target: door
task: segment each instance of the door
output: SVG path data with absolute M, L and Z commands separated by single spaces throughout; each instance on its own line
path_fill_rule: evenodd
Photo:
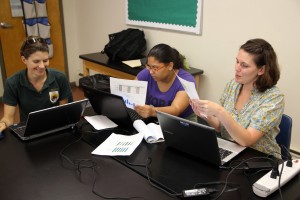
M 2 70 L 2 77 L 5 81 L 5 79 L 13 74 L 18 71 L 25 68 L 24 64 L 21 61 L 19 52 L 22 42 L 26 37 L 26 35 L 22 21 L 24 17 L 12 17 L 10 5 L 10 0 L 1 0 L 0 7 L 0 22 L 3 24 L 0 28 L 0 43 L 2 51 L 3 61 L 4 66 L 1 66 Z M 50 67 L 57 69 L 63 72 L 67 72 L 65 64 L 65 59 L 64 44 L 62 34 L 62 21 L 60 11 L 60 4 L 59 0 L 47 0 L 47 8 L 48 18 L 51 25 L 50 33 L 50 37 L 53 44 L 53 56 L 50 60 Z

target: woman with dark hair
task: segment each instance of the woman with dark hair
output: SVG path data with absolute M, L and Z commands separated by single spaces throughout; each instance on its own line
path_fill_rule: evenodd
M 235 71 L 235 79 L 231 80 L 226 86 L 220 100 L 221 106 L 215 103 L 207 100 L 190 100 L 190 104 L 192 105 L 194 112 L 205 120 L 220 133 L 222 137 L 233 140 L 243 146 L 248 146 L 265 153 L 270 154 L 276 157 L 280 157 L 280 148 L 276 142 L 275 138 L 279 132 L 279 126 L 282 116 L 284 108 L 284 96 L 276 86 L 280 73 L 276 54 L 271 45 L 266 41 L 262 39 L 253 39 L 248 41 L 240 47 L 236 58 Z
M 14 123 L 15 114 L 18 106 L 20 114 L 20 121 L 26 121 L 27 117 L 30 112 L 62 104 L 68 103 L 68 99 L 71 99 L 72 95 L 71 89 L 68 81 L 66 77 L 63 73 L 53 69 L 48 68 L 49 64 L 49 51 L 47 43 L 43 38 L 36 36 L 29 36 L 23 43 L 20 50 L 21 61 L 25 64 L 26 68 L 14 74 L 6 80 L 3 97 L 4 109 L 4 115 L 0 121 L 0 131 L 2 131 Z
M 146 68 L 140 72 L 137 76 L 137 80 L 147 81 L 148 85 L 145 105 L 139 105 L 135 106 L 135 110 L 136 110 L 138 114 L 145 118 L 152 117 L 156 117 L 156 112 L 157 110 L 187 119 L 193 121 L 197 121 L 197 117 L 194 113 L 189 103 L 189 98 L 183 87 L 180 82 L 176 76 L 177 75 L 182 78 L 195 84 L 195 80 L 193 76 L 183 69 L 184 67 L 184 57 L 175 49 L 165 44 L 158 44 L 151 49 L 147 56 L 147 61 Z

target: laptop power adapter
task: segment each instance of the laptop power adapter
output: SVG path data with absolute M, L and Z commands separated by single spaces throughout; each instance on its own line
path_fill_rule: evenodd
M 198 189 L 183 190 L 182 195 L 183 193 L 183 197 L 189 199 L 193 199 L 200 196 L 206 196 L 210 194 L 209 190 L 206 188 L 196 188 Z
M 250 169 L 272 169 L 273 166 L 272 163 L 266 161 L 258 162 L 254 162 L 248 161 L 250 162 L 246 162 L 246 164 L 248 168 L 248 169 L 252 170 Z

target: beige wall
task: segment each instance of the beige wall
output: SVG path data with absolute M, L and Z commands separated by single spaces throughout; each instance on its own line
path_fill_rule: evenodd
M 186 56 L 191 66 L 205 70 L 201 80 L 200 98 L 218 101 L 226 82 L 234 77 L 234 66 L 236 54 L 240 45 L 244 43 L 248 39 L 260 37 L 265 39 L 271 43 L 277 53 L 282 73 L 278 85 L 286 96 L 286 104 L 285 113 L 291 116 L 294 120 L 292 140 L 292 149 L 300 152 L 300 136 L 298 133 L 300 129 L 300 107 L 298 104 L 300 96 L 300 78 L 298 78 L 300 73 L 300 25 L 300 0 L 251 0 L 228 0 L 224 1 L 214 0 L 208 0 L 203 2 L 203 28 L 202 35 L 195 35 L 150 28 L 143 28 L 147 39 L 148 49 L 154 45 L 161 42 L 166 43 L 176 48 Z M 63 0 L 67 45 L 69 69 L 71 81 L 78 81 L 78 73 L 82 73 L 82 61 L 77 57 L 81 54 L 96 52 L 101 51 L 104 46 L 108 41 L 108 34 L 130 27 L 125 24 L 125 0 L 88 0 L 84 1 L 78 0 Z

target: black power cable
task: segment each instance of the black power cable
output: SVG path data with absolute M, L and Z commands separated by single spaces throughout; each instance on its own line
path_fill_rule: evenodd
M 96 182 L 96 171 L 97 163 L 91 159 L 72 159 L 64 153 L 69 148 L 74 144 L 82 140 L 83 134 L 81 131 L 81 129 L 84 124 L 82 124 L 79 128 L 79 130 L 78 130 L 81 134 L 79 138 L 67 145 L 60 151 L 60 156 L 63 163 L 63 160 L 65 160 L 74 167 L 74 168 L 78 173 L 76 174 L 81 175 L 82 171 L 81 170 L 85 168 L 90 169 L 92 169 L 93 175 L 92 193 L 104 199 L 120 199 L 124 200 L 137 199 L 144 199 L 144 197 L 111 197 L 105 196 L 97 192 L 96 192 L 95 188 Z

